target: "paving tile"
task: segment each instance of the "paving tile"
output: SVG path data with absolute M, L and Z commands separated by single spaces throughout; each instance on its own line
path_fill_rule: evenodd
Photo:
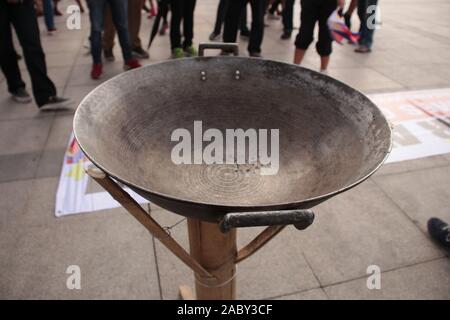
M 28 202 L 31 195 L 32 183 L 28 180 L 22 180 L 20 181 L 6 182 L 0 183 L 0 223 L 0 235 L 6 234 L 5 230 L 10 229 L 15 222 L 22 216 L 23 216 Z M 1 252 L 10 250 L 10 248 L 0 241 L 2 244 L 2 248 Z
M 394 88 L 398 89 L 402 89 L 402 85 L 399 83 L 374 70 L 367 68 L 330 68 L 329 75 L 357 89 L 366 93 L 377 91 L 382 91 L 388 88 L 392 89 Z
M 430 72 L 429 68 L 424 68 L 419 65 L 401 65 L 403 66 L 373 67 L 373 68 L 380 73 L 401 84 L 406 87 L 421 86 L 425 85 L 430 86 L 444 86 L 450 83 L 448 79 L 446 79 L 438 74 L 433 72 Z
M 395 300 L 404 299 L 443 299 L 447 300 L 450 299 L 450 258 L 443 258 L 437 260 L 382 273 L 381 274 L 381 289 L 375 289 L 369 290 L 367 287 L 367 278 L 363 278 L 337 285 L 326 287 L 325 290 L 330 299 L 391 299 Z
M 30 152 L 39 152 L 44 146 L 48 136 L 53 118 L 49 117 L 41 117 L 43 118 L 2 121 L 0 123 L 0 135 L 2 138 L 0 141 L 0 155 L 7 155 Z
M 321 204 L 315 208 L 316 220 L 312 226 L 307 229 L 308 232 L 299 232 L 299 243 L 301 243 L 306 258 L 323 286 L 363 276 L 368 266 L 374 264 L 379 266 L 383 269 L 390 269 L 432 259 L 443 256 L 443 252 L 436 247 L 372 181 L 368 180 L 357 187 Z
M 319 288 L 317 288 L 297 293 L 288 295 L 280 296 L 282 297 L 277 297 L 277 300 L 327 300 L 328 298 L 326 294 L 323 289 Z
M 426 169 L 407 173 L 375 177 L 374 180 L 399 207 L 426 232 L 426 223 L 429 218 L 435 216 L 450 222 L 450 212 L 448 209 L 450 206 L 450 166 Z
M 159 290 L 151 239 L 144 228 L 123 213 L 102 213 L 63 218 L 54 218 L 55 222 L 47 225 L 10 230 L 18 234 L 14 240 L 16 248 L 9 251 L 8 261 L 10 268 L 0 278 L 0 297 L 23 299 L 125 299 L 159 299 Z M 67 275 L 66 270 L 69 265 L 78 265 L 81 269 L 81 290 L 68 290 L 66 286 Z
M 40 158 L 41 158 L 41 151 L 36 151 L 34 152 L 23 153 L 17 154 L 12 154 L 0 155 L 0 182 L 6 182 L 15 180 L 30 179 L 34 178 L 36 174 Z
M 436 156 L 431 156 L 423 158 L 417 159 L 384 164 L 373 176 L 374 177 L 385 175 L 401 173 L 420 170 L 430 168 L 447 166 L 450 164 L 445 155 L 440 155 Z
M 38 164 L 35 178 L 51 177 L 60 175 L 65 152 L 72 130 L 72 123 L 73 119 L 72 115 L 68 115 L 55 117 L 47 140 Z

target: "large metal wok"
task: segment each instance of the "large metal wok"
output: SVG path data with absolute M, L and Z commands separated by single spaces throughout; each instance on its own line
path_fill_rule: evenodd
M 175 213 L 208 221 L 218 221 L 228 212 L 263 211 L 309 208 L 360 183 L 371 175 L 383 162 L 391 148 L 391 130 L 380 110 L 365 96 L 344 84 L 324 75 L 293 65 L 267 60 L 236 57 L 199 57 L 190 59 L 174 60 L 148 66 L 120 75 L 96 88 L 80 104 L 74 119 L 74 131 L 81 148 L 94 164 L 147 199 Z M 194 120 L 202 120 L 204 129 L 216 128 L 224 132 L 229 128 L 279 129 L 279 174 L 265 176 L 247 167 L 240 168 L 228 165 L 184 164 L 178 165 L 171 162 L 171 151 L 176 143 L 171 141 L 171 134 L 177 127 L 193 131 Z
M 207 48 L 232 49 L 237 55 L 237 44 L 205 44 L 200 46 L 200 57 L 169 61 L 148 66 L 122 74 L 106 82 L 94 90 L 81 102 L 74 119 L 74 132 L 81 148 L 99 169 L 88 172 L 99 183 L 170 250 L 195 271 L 197 297 L 201 299 L 233 299 L 235 294 L 235 265 L 252 254 L 289 224 L 293 224 L 299 229 L 304 229 L 312 223 L 314 215 L 309 209 L 321 202 L 362 182 L 378 169 L 389 154 L 391 146 L 391 130 L 380 110 L 362 94 L 340 82 L 321 74 L 297 66 L 268 60 L 234 57 L 203 57 L 203 51 Z M 194 135 L 194 121 L 202 121 L 203 131 L 212 128 L 224 133 L 227 129 L 279 129 L 279 168 L 277 174 L 262 176 L 260 163 L 256 161 L 243 164 L 175 164 L 171 156 L 175 143 L 170 139 L 176 129 L 186 129 Z M 187 216 L 191 254 L 187 253 L 164 229 L 111 178 L 128 186 L 147 199 L 170 211 Z M 235 227 L 270 225 L 245 247 L 237 252 Z M 199 144 L 192 139 L 193 150 L 203 149 L 205 142 Z

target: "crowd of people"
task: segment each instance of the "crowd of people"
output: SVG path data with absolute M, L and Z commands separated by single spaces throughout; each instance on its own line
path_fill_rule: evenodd
M 149 59 L 149 54 L 142 45 L 140 36 L 142 10 L 147 12 L 147 18 L 155 19 L 154 28 L 159 28 L 159 20 L 164 21 L 158 33 L 164 35 L 170 28 L 170 43 L 171 57 L 175 59 L 185 57 L 197 56 L 197 51 L 193 43 L 194 37 L 194 14 L 197 0 L 86 0 L 87 10 L 81 0 L 74 0 L 81 12 L 89 11 L 90 24 L 89 47 L 92 59 L 91 79 L 99 79 L 103 72 L 103 59 L 110 61 L 115 59 L 113 52 L 114 38 L 117 33 L 123 58 L 125 71 L 141 67 L 140 59 Z M 18 61 L 21 57 L 14 48 L 12 33 L 14 27 L 23 52 L 25 62 L 31 78 L 33 95 L 40 110 L 61 108 L 67 105 L 68 100 L 58 96 L 54 84 L 48 77 L 44 53 L 41 43 L 37 17 L 42 14 L 49 36 L 57 32 L 53 16 L 64 14 L 58 9 L 59 0 L 0 0 L 0 64 L 8 85 L 8 89 L 15 101 L 27 103 L 31 101 L 20 73 Z M 265 19 L 280 19 L 283 24 L 283 31 L 280 37 L 285 40 L 290 39 L 294 29 L 294 10 L 295 0 L 220 0 L 218 5 L 215 24 L 209 38 L 212 41 L 236 42 L 239 31 L 241 38 L 248 40 L 249 57 L 262 57 L 261 47 L 264 39 Z M 336 10 L 341 8 L 340 15 L 351 28 L 351 16 L 356 7 L 360 21 L 360 35 L 359 46 L 354 50 L 359 53 L 370 53 L 373 40 L 373 28 L 368 28 L 369 6 L 377 6 L 377 0 L 352 0 L 344 13 L 345 0 L 300 0 L 301 12 L 299 31 L 295 40 L 294 64 L 301 64 L 306 51 L 314 39 L 314 29 L 318 25 L 318 39 L 316 43 L 316 50 L 320 57 L 320 72 L 326 72 L 332 50 L 332 37 L 327 24 L 328 17 Z M 251 9 L 251 22 L 249 27 L 247 21 L 247 8 Z M 222 51 L 221 55 L 227 55 L 231 52 Z

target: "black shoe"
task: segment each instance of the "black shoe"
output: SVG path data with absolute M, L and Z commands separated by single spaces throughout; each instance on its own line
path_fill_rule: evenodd
M 147 59 L 149 58 L 149 54 L 141 47 L 137 48 L 134 48 L 132 51 L 133 56 L 139 59 Z
M 249 55 L 251 57 L 258 58 L 262 58 L 262 57 L 261 53 L 257 52 L 250 52 Z
M 450 232 L 448 224 L 438 218 L 432 218 L 428 220 L 428 231 L 432 238 L 434 239 L 445 247 L 449 248 L 450 250 Z
M 245 38 L 249 38 L 250 36 L 250 30 L 248 29 L 244 29 L 240 31 L 240 36 Z
M 30 95 L 28 93 L 25 88 L 20 88 L 13 92 L 11 93 L 13 101 L 14 100 L 20 103 L 28 103 L 32 101 L 32 99 Z
M 282 35 L 281 34 L 281 39 L 286 40 L 291 38 L 292 32 L 290 31 L 284 31 Z
M 49 111 L 64 110 L 69 109 L 69 107 L 71 103 L 70 99 L 56 96 L 51 96 L 46 103 L 40 106 L 39 109 L 42 111 Z
M 105 60 L 110 61 L 114 61 L 115 59 L 113 52 L 113 50 L 111 49 L 106 49 L 105 48 L 104 53 Z
M 209 39 L 210 41 L 214 41 L 218 40 L 218 39 L 220 35 L 220 33 L 213 32 L 209 35 Z

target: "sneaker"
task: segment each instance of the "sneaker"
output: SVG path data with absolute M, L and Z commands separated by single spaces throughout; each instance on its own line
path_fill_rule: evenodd
M 215 41 L 219 39 L 220 35 L 220 33 L 212 32 L 209 36 L 209 40 L 211 41 Z
M 20 103 L 28 103 L 32 101 L 32 99 L 28 92 L 27 92 L 25 88 L 20 88 L 13 92 L 11 93 L 12 97 L 13 100 Z
M 149 59 L 149 54 L 141 47 L 137 48 L 134 48 L 132 51 L 132 53 L 135 58 L 142 59 Z
M 190 46 L 186 48 L 185 49 L 184 51 L 188 57 L 193 57 L 198 55 L 198 53 L 196 49 L 195 50 L 194 46 Z
M 175 59 L 183 58 L 184 57 L 184 53 L 182 48 L 176 48 L 172 50 L 172 58 Z
M 432 238 L 434 239 L 444 246 L 450 249 L 450 232 L 448 224 L 438 218 L 432 218 L 428 220 L 428 231 Z
M 283 40 L 287 40 L 291 38 L 292 32 L 290 31 L 284 31 L 280 38 Z
M 138 60 L 133 58 L 128 60 L 127 60 L 124 65 L 124 69 L 125 71 L 138 68 L 142 66 L 141 65 L 138 61 Z
M 57 29 L 55 28 L 51 28 L 47 30 L 48 35 L 54 35 L 57 31 Z
M 93 64 L 91 72 L 91 78 L 95 80 L 99 79 L 102 73 L 102 64 L 100 63 L 96 64 Z
M 68 109 L 71 103 L 70 99 L 56 96 L 51 96 L 50 98 L 49 96 L 47 103 L 43 104 L 44 105 L 39 106 L 39 110 L 44 111 L 52 111 L 63 110 Z
M 240 31 L 240 36 L 244 38 L 249 38 L 250 36 L 250 30 L 248 29 L 244 29 Z
M 159 33 L 160 36 L 164 36 L 166 34 L 168 27 L 168 23 L 163 23 L 163 25 L 162 25 L 160 30 Z
M 251 57 L 258 58 L 262 58 L 262 57 L 261 53 L 257 52 L 250 52 L 249 55 Z
M 371 51 L 371 49 L 364 45 L 361 45 L 357 47 L 354 51 L 358 53 L 370 53 Z
M 320 73 L 325 74 L 323 75 L 328 75 L 328 70 L 326 69 L 320 69 Z
M 115 60 L 114 53 L 113 55 L 113 50 L 111 49 L 106 49 L 103 51 L 105 59 L 106 60 L 111 62 Z

